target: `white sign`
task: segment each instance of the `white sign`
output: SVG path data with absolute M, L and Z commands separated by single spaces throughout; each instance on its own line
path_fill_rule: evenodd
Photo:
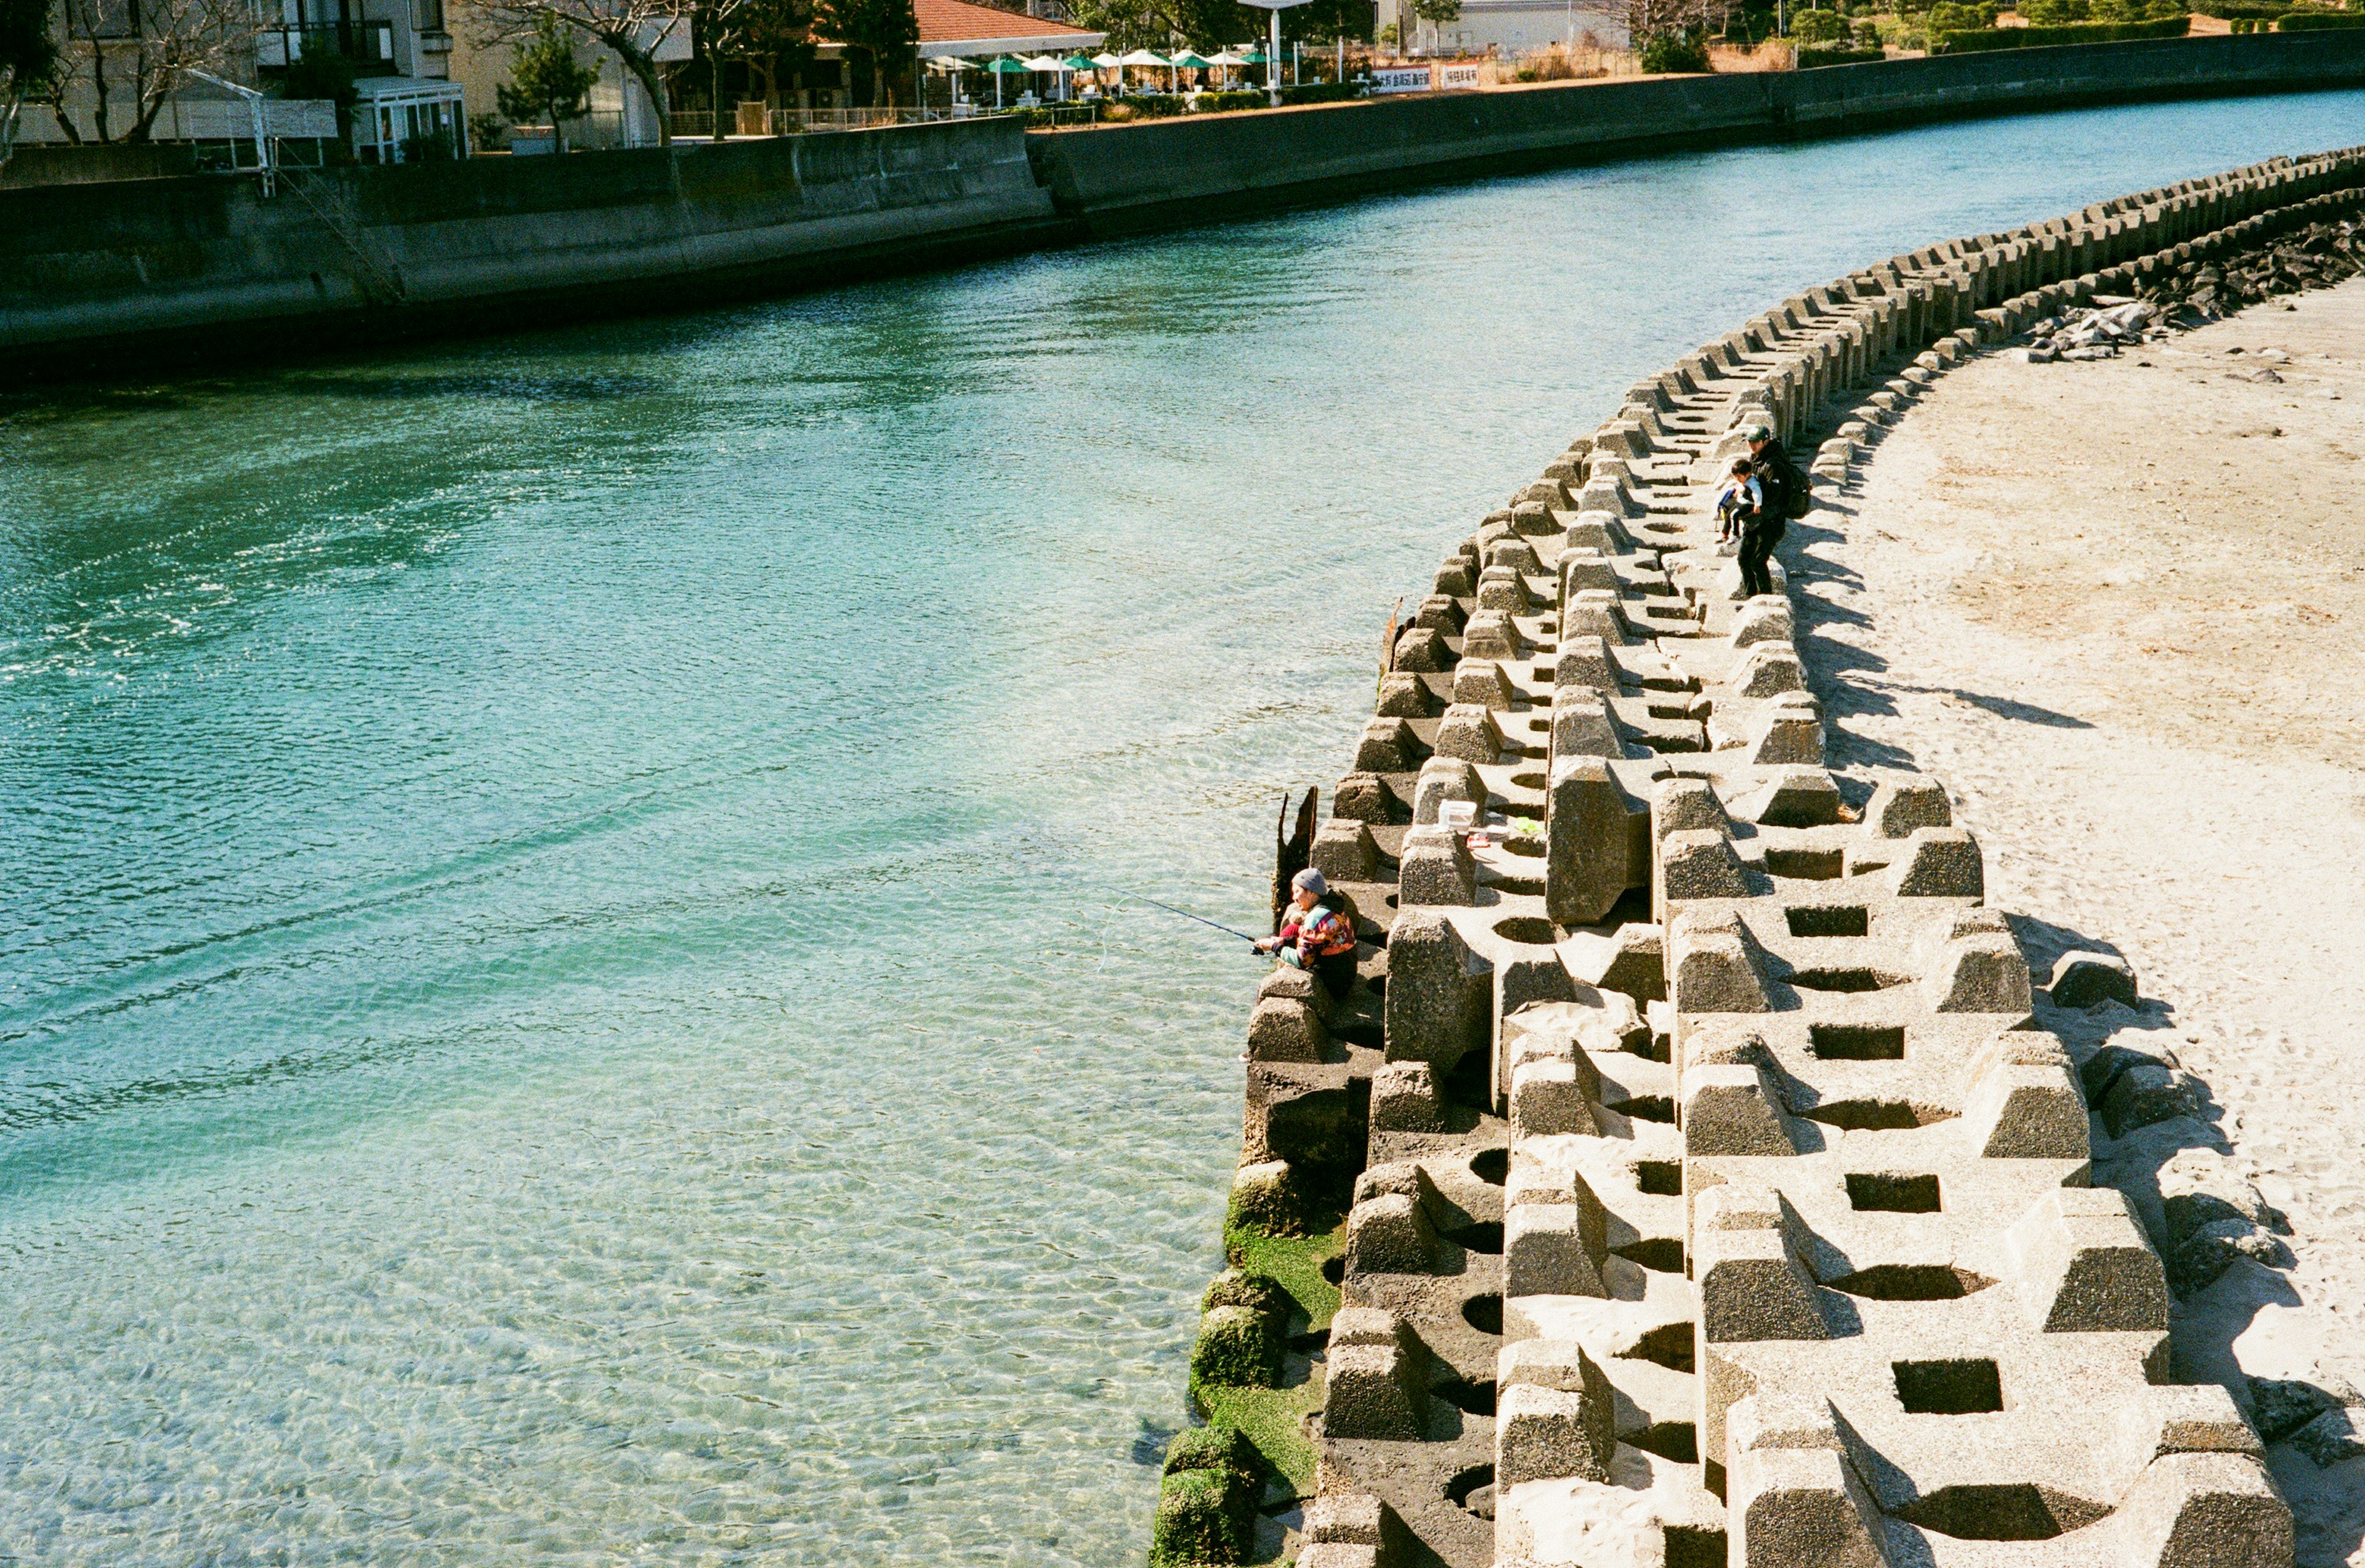
M 1431 84 L 1431 73 L 1429 65 L 1374 68 L 1371 73 L 1372 92 L 1375 95 L 1429 91 Z
M 1459 88 L 1475 89 L 1480 86 L 1479 65 L 1474 62 L 1464 63 L 1441 64 L 1438 67 L 1440 89 L 1450 90 Z

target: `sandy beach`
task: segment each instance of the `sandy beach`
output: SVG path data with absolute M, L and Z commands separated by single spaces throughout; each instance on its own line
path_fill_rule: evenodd
M 2170 1049 L 2211 1092 L 2204 1116 L 2097 1143 L 2097 1178 L 2137 1188 L 2176 1148 L 2214 1142 L 2291 1221 L 2281 1266 L 2245 1260 L 2179 1308 L 2179 1375 L 2227 1383 L 2246 1400 L 2250 1378 L 2306 1382 L 2343 1398 L 2365 1381 L 2365 280 L 2254 309 L 2106 362 L 2030 364 L 1997 350 L 1950 374 L 1883 439 L 1862 475 L 1787 546 L 1805 622 L 1801 644 L 1827 701 L 1834 767 L 1913 766 L 1943 778 L 1986 851 L 1989 902 L 2010 915 L 2042 983 L 2059 951 L 2096 947 L 2128 958 L 2142 986 L 2142 1007 L 2046 1015 L 2082 1047 L 2123 1030 Z M 2268 1457 L 2299 1518 L 2301 1564 L 2365 1563 L 2365 1455 L 2324 1467 L 2280 1441 Z

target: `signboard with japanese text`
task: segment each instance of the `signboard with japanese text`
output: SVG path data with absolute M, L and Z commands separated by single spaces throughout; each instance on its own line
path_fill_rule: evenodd
M 1431 87 L 1431 68 L 1423 64 L 1416 66 L 1374 67 L 1370 73 L 1372 92 L 1376 95 L 1429 91 Z

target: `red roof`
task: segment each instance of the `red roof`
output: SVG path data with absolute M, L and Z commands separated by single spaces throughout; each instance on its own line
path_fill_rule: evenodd
M 1038 39 L 1046 48 L 1071 41 L 1080 45 L 1097 45 L 1104 36 L 1059 22 L 959 0 L 913 0 L 922 46 L 982 40 Z

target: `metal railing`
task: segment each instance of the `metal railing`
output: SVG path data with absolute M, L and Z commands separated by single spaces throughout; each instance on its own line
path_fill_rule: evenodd
M 308 49 L 315 52 L 325 50 L 340 52 L 353 62 L 358 73 L 364 75 L 390 73 L 397 70 L 391 21 L 382 20 L 357 20 L 314 26 L 283 26 L 265 28 L 257 35 L 256 63 L 262 68 L 284 68 L 302 58 Z
M 280 169 L 284 188 L 293 192 L 351 255 L 356 263 L 355 281 L 364 306 L 399 306 L 407 301 L 407 288 L 392 259 L 377 253 L 374 245 L 364 240 L 342 202 L 342 185 L 330 185 L 317 175 L 297 168 Z
M 1033 128 L 1096 124 L 1104 103 L 1100 100 L 1052 103 L 1016 112 L 1025 113 Z
M 944 110 L 884 108 L 807 109 L 782 107 L 748 112 L 756 106 L 743 106 L 738 112 L 725 115 L 726 135 L 776 137 L 813 131 L 869 129 L 948 118 Z M 712 139 L 715 118 L 711 111 L 677 111 L 668 116 L 669 131 L 676 139 Z
M 1089 101 L 994 107 L 992 104 L 963 104 L 916 107 L 815 108 L 778 107 L 761 110 L 761 131 L 753 129 L 757 117 L 748 112 L 754 106 L 743 106 L 738 113 L 725 115 L 726 133 L 732 136 L 780 136 L 989 118 L 998 115 L 1023 116 L 1034 126 L 1060 126 L 1095 123 L 1102 105 Z M 714 116 L 711 111 L 676 111 L 667 118 L 671 136 L 680 140 L 709 140 L 713 136 Z

